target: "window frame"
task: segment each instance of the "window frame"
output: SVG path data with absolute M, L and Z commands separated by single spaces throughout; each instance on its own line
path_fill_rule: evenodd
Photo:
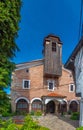
M 72 83 L 73 84 L 69 84 L 69 92 L 75 92 L 75 85 Z M 73 90 L 71 90 L 71 85 L 73 85 Z
M 55 87 L 55 81 L 53 80 L 47 80 L 48 84 L 48 90 L 50 91 L 54 91 Z M 50 89 L 49 87 L 49 83 L 53 83 L 53 89 Z
M 30 88 L 30 80 L 24 79 L 23 80 L 23 89 L 31 89 Z M 29 87 L 25 87 L 27 88 L 24 87 L 24 82 L 27 81 L 29 82 Z

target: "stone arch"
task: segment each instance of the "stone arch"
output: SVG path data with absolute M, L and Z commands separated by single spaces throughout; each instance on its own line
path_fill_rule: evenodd
M 15 102 L 16 103 L 21 99 L 23 99 L 27 101 L 28 104 L 29 102 L 29 100 L 25 97 L 20 97 L 16 99 Z
M 67 112 L 67 102 L 68 101 L 64 100 L 63 101 L 59 103 L 58 108 L 58 112 L 61 113 Z
M 16 112 L 19 113 L 23 113 L 27 112 L 28 114 L 29 110 L 29 100 L 27 98 L 23 97 L 20 97 L 15 100 L 16 106 Z
M 55 113 L 55 106 L 56 108 L 55 103 L 53 100 L 49 100 L 49 102 L 47 102 L 46 107 L 46 113 Z
M 65 99 L 62 100 L 65 101 L 68 105 L 68 101 Z
M 31 101 L 31 110 L 36 112 L 37 111 L 42 111 L 43 107 L 42 100 L 39 98 L 33 98 Z
M 42 102 L 41 98 L 34 98 L 30 101 L 32 105 L 33 100 L 34 101 L 35 100 L 40 100 Z
M 45 99 L 45 104 L 49 103 L 51 101 L 55 101 L 52 99 Z
M 75 99 L 71 99 L 73 100 L 70 100 L 69 105 L 70 105 L 72 101 L 75 101 L 79 106 L 79 101 Z
M 79 103 L 78 101 L 73 99 L 73 101 L 72 99 L 69 103 L 69 110 L 73 112 L 77 112 L 78 111 L 78 107 Z

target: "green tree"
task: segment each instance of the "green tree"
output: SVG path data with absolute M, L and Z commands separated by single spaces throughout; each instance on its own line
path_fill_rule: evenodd
M 12 62 L 12 58 L 15 56 L 15 52 L 18 50 L 19 50 L 16 44 L 15 39 L 16 39 L 18 35 L 19 25 L 20 18 L 20 14 L 21 2 L 22 4 L 21 0 L 0 0 L 0 102 L 3 102 L 4 105 L 4 103 L 6 97 L 7 99 L 7 96 L 4 91 L 4 87 L 7 87 L 11 82 L 11 73 L 13 70 L 15 66 L 16 65 Z M 1 99 L 1 95 L 3 95 L 4 98 L 2 98 Z M 3 104 L 1 107 L 1 103 L 0 105 L 0 109 L 3 106 Z

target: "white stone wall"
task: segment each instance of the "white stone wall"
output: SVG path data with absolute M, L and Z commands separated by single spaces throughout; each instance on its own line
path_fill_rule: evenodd
M 81 93 L 81 97 L 83 97 L 83 47 L 82 47 L 76 56 L 75 59 L 74 66 L 75 64 L 75 72 L 76 86 L 76 93 Z

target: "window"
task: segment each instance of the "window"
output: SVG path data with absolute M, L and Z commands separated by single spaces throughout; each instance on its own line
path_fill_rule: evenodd
M 29 73 L 29 69 L 26 69 L 26 72 Z
M 30 87 L 30 80 L 23 80 L 23 88 L 25 89 L 29 89 Z
M 56 51 L 56 43 L 52 42 L 52 51 Z
M 16 111 L 18 112 L 22 112 L 23 111 L 28 112 L 29 108 L 29 105 L 26 100 L 22 99 L 21 99 L 17 102 L 16 107 Z
M 33 101 L 32 105 L 32 109 L 33 111 L 42 110 L 42 102 L 38 100 L 34 100 L 36 101 Z
M 75 91 L 75 87 L 74 84 L 70 84 L 69 87 L 69 92 L 74 92 Z
M 53 92 L 54 88 L 54 81 L 52 80 L 48 80 L 48 90 L 52 90 Z

